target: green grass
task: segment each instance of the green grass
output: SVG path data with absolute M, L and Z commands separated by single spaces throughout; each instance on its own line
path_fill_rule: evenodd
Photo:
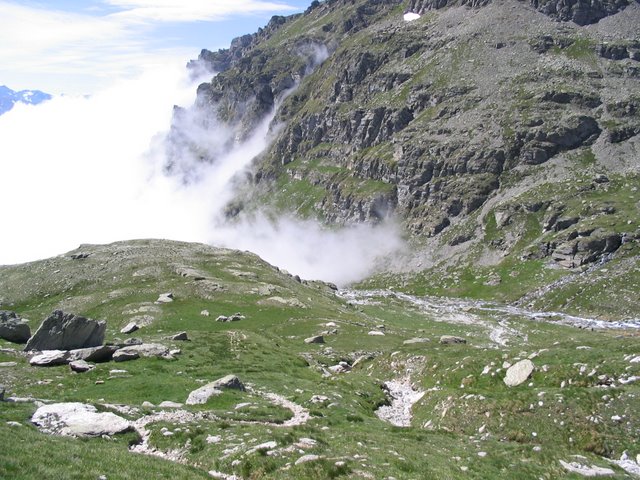
M 107 319 L 109 339 L 124 337 L 117 331 L 128 318 L 122 313 L 164 291 L 174 291 L 175 301 L 158 307 L 153 324 L 133 334 L 148 342 L 160 342 L 182 349 L 175 361 L 147 358 L 125 363 L 106 363 L 85 374 L 72 374 L 67 367 L 36 368 L 11 350 L 12 344 L 1 342 L 0 362 L 15 361 L 18 366 L 0 369 L 0 379 L 10 395 L 95 404 L 120 403 L 141 409 L 132 419 L 152 411 L 141 407 L 142 402 L 185 401 L 190 391 L 232 372 L 258 392 L 275 392 L 308 409 L 312 418 L 303 426 L 281 427 L 293 414 L 255 392 L 226 391 L 204 405 L 184 407 L 191 412 L 209 414 L 197 421 L 150 423 L 152 447 L 180 453 L 189 467 L 127 452 L 136 435 L 116 436 L 113 440 L 57 438 L 39 433 L 28 421 L 36 407 L 32 404 L 0 403 L 0 434 L 11 439 L 0 454 L 0 477 L 41 478 L 119 478 L 148 477 L 205 478 L 209 469 L 250 478 L 357 478 L 364 472 L 377 478 L 514 478 L 560 477 L 564 474 L 558 459 L 569 460 L 573 454 L 586 455 L 592 464 L 607 465 L 601 457 L 618 458 L 624 450 L 636 454 L 638 409 L 633 397 L 639 393 L 636 383 L 605 390 L 597 385 L 599 376 L 638 375 L 640 367 L 625 360 L 625 356 L 636 354 L 637 337 L 583 330 L 490 313 L 474 308 L 459 309 L 455 315 L 422 309 L 396 297 L 378 298 L 370 304 L 352 305 L 315 286 L 301 284 L 249 255 L 194 253 L 186 244 L 132 243 L 141 252 L 108 264 L 114 250 L 124 252 L 123 245 L 86 248 L 94 254 L 82 263 L 61 258 L 2 270 L 2 290 L 31 307 L 18 312 L 37 321 L 39 293 L 55 286 L 58 275 L 83 284 L 76 291 L 81 313 Z M 377 408 L 386 402 L 381 383 L 409 373 L 415 386 L 428 392 L 413 408 L 414 420 L 411 428 L 393 427 L 374 416 Z M 538 353 L 532 384 L 509 389 L 504 385 L 502 363 Z M 508 277 L 519 281 L 515 290 L 528 288 L 526 279 L 543 273 L 539 261 L 520 265 L 506 264 L 486 273 L 506 279 L 497 289 L 509 298 Z M 174 268 L 148 269 L 162 263 L 166 253 L 173 263 L 196 269 L 225 287 L 206 300 L 197 282 L 181 277 Z M 480 297 L 487 294 L 469 273 L 458 275 L 456 291 L 446 275 L 439 279 L 441 291 Z M 256 293 L 259 285 L 272 284 L 283 298 L 296 297 L 308 306 L 304 309 L 260 303 L 267 296 Z M 348 374 L 325 376 L 322 369 L 344 360 L 351 362 L 363 355 L 371 356 Z M 328 321 L 338 324 L 338 335 L 327 335 L 325 345 L 306 345 L 303 339 L 326 329 Z M 27 279 L 29 273 L 38 272 L 38 288 L 32 291 L 27 280 L 18 291 L 5 288 L 17 277 Z M 506 345 L 500 346 L 490 339 L 492 328 L 507 321 Z M 442 346 L 436 340 L 446 333 L 466 337 L 467 345 Z M 239 312 L 247 317 L 235 323 L 215 323 L 215 316 Z M 185 329 L 192 341 L 170 343 L 165 337 Z M 431 342 L 404 346 L 404 340 L 418 336 L 431 338 Z M 293 465 L 304 454 L 320 455 L 319 461 Z M 610 423 L 612 415 L 626 415 L 630 427 Z M 254 447 L 275 440 L 277 455 Z M 35 449 L 53 452 L 35 463 L 30 453 Z M 386 326 L 384 337 L 366 335 L 380 323 Z M 105 281 L 87 281 L 79 278 L 100 271 Z M 315 394 L 329 397 L 325 403 L 310 403 Z M 313 445 L 295 446 L 305 438 L 313 439 Z M 132 274 L 147 271 L 144 283 Z M 6 421 L 19 421 L 23 427 L 10 427 Z M 204 307 L 212 313 L 208 318 L 199 314 Z M 603 420 L 596 424 L 586 418 L 594 416 Z M 124 369 L 127 373 L 111 374 L 112 369 Z M 121 285 L 106 282 L 116 276 Z M 109 265 L 103 272 L 92 267 Z M 477 320 L 459 321 L 470 316 Z

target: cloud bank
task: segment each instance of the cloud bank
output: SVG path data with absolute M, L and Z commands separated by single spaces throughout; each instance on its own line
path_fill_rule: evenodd
M 235 179 L 250 167 L 252 159 L 270 142 L 269 118 L 265 119 L 252 137 L 242 143 L 228 143 L 231 133 L 214 124 L 203 125 L 201 118 L 186 118 L 191 143 L 213 154 L 208 162 L 200 162 L 178 148 L 181 170 L 167 174 L 168 153 L 177 147 L 166 142 L 174 104 L 192 105 L 196 86 L 186 81 L 183 65 L 172 68 L 154 69 L 134 80 L 124 81 L 91 97 L 58 97 L 36 107 L 20 105 L 0 118 L 0 176 L 3 180 L 1 217 L 4 232 L 0 237 L 0 264 L 19 263 L 52 256 L 71 250 L 83 243 L 102 243 L 137 238 L 161 238 L 209 243 L 256 252 L 266 260 L 302 277 L 332 281 L 341 285 L 361 279 L 371 272 L 377 260 L 390 255 L 403 246 L 397 230 L 390 226 L 374 228 L 365 225 L 339 230 L 329 230 L 315 223 L 282 218 L 274 222 L 260 216 L 231 225 L 224 223 L 222 211 L 234 193 Z
M 232 19 L 250 19 L 259 15 L 294 12 L 296 8 L 285 3 L 255 0 L 214 1 L 208 0 L 110 0 L 79 2 L 74 11 L 65 11 L 40 2 L 27 4 L 0 0 L 0 17 L 2 24 L 0 31 L 0 84 L 6 84 L 16 89 L 40 89 L 50 93 L 87 94 L 110 85 L 113 78 L 131 78 L 153 67 L 176 63 L 192 56 L 194 49 L 203 47 L 216 48 L 228 44 L 231 38 L 223 38 L 219 45 L 207 43 L 218 36 L 215 32 L 229 27 Z M 224 28 L 211 27 L 201 31 L 203 36 L 193 39 L 188 31 L 198 29 L 207 22 L 216 22 L 226 20 Z

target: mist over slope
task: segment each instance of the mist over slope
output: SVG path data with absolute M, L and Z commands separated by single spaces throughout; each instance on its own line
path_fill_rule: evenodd
M 304 14 L 273 18 L 263 30 L 234 40 L 229 50 L 203 51 L 198 59 L 221 73 L 198 87 L 197 108 L 245 136 L 279 102 L 273 122 L 274 140 L 260 156 L 224 213 L 231 219 L 282 213 L 331 225 L 380 224 L 391 218 L 412 238 L 411 254 L 394 264 L 395 272 L 370 285 L 393 286 L 419 292 L 490 297 L 508 301 L 535 302 L 542 298 L 547 306 L 605 311 L 612 315 L 634 315 L 631 300 L 638 281 L 640 145 L 640 76 L 638 27 L 640 8 L 636 1 L 594 5 L 506 1 L 492 2 L 332 1 L 314 3 Z M 329 56 L 311 72 L 308 68 L 309 46 L 325 48 Z M 602 266 L 608 264 L 625 278 L 613 288 L 606 286 L 609 276 Z M 547 304 L 549 291 L 564 290 Z M 599 289 L 613 293 L 614 299 L 598 294 Z M 293 94 L 281 95 L 296 84 Z
M 363 279 L 374 270 L 378 258 L 400 249 L 402 245 L 398 231 L 390 224 L 388 228 L 354 227 L 340 231 L 324 229 L 314 222 L 300 222 L 292 218 L 259 217 L 249 222 L 230 224 L 222 213 L 235 194 L 239 177 L 246 174 L 254 158 L 268 146 L 277 130 L 271 124 L 278 107 L 268 110 L 244 136 L 215 119 L 198 114 L 198 109 L 185 110 L 173 105 L 192 105 L 199 79 L 181 66 L 151 70 L 135 80 L 122 81 L 113 87 L 89 97 L 59 96 L 36 108 L 17 107 L 0 118 L 1 153 L 0 176 L 9 180 L 4 190 L 5 198 L 12 198 L 3 208 L 3 223 L 18 227 L 15 235 L 4 236 L 0 242 L 0 263 L 17 263 L 56 255 L 85 243 L 106 243 L 128 238 L 162 238 L 209 243 L 254 251 L 268 260 L 307 278 L 317 278 L 343 284 Z M 322 52 L 310 52 L 311 67 L 321 60 Z M 196 145 L 197 155 L 188 146 Z

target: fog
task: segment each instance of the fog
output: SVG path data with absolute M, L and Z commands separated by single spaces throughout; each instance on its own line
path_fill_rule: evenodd
M 148 71 L 135 80 L 124 81 L 90 97 L 58 97 L 38 106 L 19 105 L 0 118 L 0 174 L 3 200 L 0 208 L 3 230 L 0 240 L 0 264 L 20 263 L 62 254 L 84 243 L 103 243 L 136 238 L 159 238 L 201 242 L 253 251 L 271 263 L 306 278 L 330 281 L 343 285 L 360 279 L 372 272 L 378 260 L 403 248 L 397 228 L 390 224 L 378 227 L 360 226 L 338 230 L 325 228 L 314 222 L 283 218 L 273 221 L 260 214 L 229 225 L 222 214 L 225 205 L 234 197 L 236 178 L 249 169 L 255 156 L 265 149 L 276 132 L 271 124 L 272 116 L 265 119 L 248 139 L 239 144 L 237 133 L 196 112 L 186 111 L 176 117 L 185 142 L 176 142 L 176 135 L 169 134 L 174 105 L 193 105 L 198 79 L 189 81 L 182 65 Z M 185 144 L 199 146 L 196 153 Z

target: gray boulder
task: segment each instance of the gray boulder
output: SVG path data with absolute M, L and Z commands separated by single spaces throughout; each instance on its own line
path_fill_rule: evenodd
M 321 335 L 317 335 L 305 339 L 304 342 L 307 344 L 321 344 L 325 343 L 324 337 Z
M 444 335 L 440 337 L 439 343 L 444 345 L 459 344 L 466 344 L 467 340 L 463 338 L 455 336 L 448 335 Z
M 140 328 L 137 323 L 132 321 L 133 322 L 130 322 L 124 327 L 120 330 L 120 333 L 127 334 L 128 334 L 132 333 L 136 331 Z
M 30 326 L 18 317 L 15 312 L 9 311 L 0 311 L 0 338 L 1 338 L 14 343 L 18 343 L 22 344 L 27 342 L 31 336 Z
M 132 423 L 123 418 L 110 412 L 98 413 L 96 408 L 91 405 L 76 403 L 57 403 L 39 407 L 30 420 L 43 432 L 56 435 L 90 437 L 115 434 L 125 432 L 132 429 Z
M 95 368 L 95 365 L 89 363 L 83 360 L 77 360 L 75 361 L 70 361 L 69 365 L 72 371 L 79 373 L 83 373 L 91 370 Z
M 37 350 L 69 350 L 100 346 L 103 342 L 106 328 L 106 322 L 94 320 L 72 314 L 67 314 L 59 310 L 55 310 L 50 316 L 46 318 L 33 336 L 29 339 L 24 351 Z
M 60 350 L 49 350 L 39 353 L 41 354 L 36 355 L 30 359 L 30 364 L 33 366 L 54 366 L 66 364 L 69 362 L 69 355 L 68 351 Z
M 507 369 L 506 375 L 503 381 L 508 387 L 517 386 L 523 383 L 530 377 L 533 372 L 535 368 L 534 364 L 529 359 L 525 359 L 516 363 Z
M 118 350 L 118 347 L 114 345 L 103 345 L 103 346 L 79 349 L 76 349 L 69 351 L 69 361 L 83 360 L 89 362 L 99 363 L 111 361 L 114 353 Z
M 181 332 L 177 334 L 172 336 L 171 339 L 171 340 L 178 341 L 190 341 L 186 332 Z
M 140 358 L 140 354 L 138 352 L 130 351 L 126 351 L 120 350 L 113 355 L 113 361 L 118 362 L 122 362 L 134 360 Z
M 190 393 L 186 401 L 187 405 L 205 404 L 209 399 L 210 397 L 221 394 L 223 389 L 234 389 L 244 391 L 245 388 L 236 375 L 228 375 L 195 390 Z
M 132 345 L 124 347 L 116 351 L 113 356 L 113 360 L 118 362 L 136 359 L 140 357 L 165 357 L 169 355 L 169 350 L 166 346 L 159 344 L 142 344 L 138 345 Z

